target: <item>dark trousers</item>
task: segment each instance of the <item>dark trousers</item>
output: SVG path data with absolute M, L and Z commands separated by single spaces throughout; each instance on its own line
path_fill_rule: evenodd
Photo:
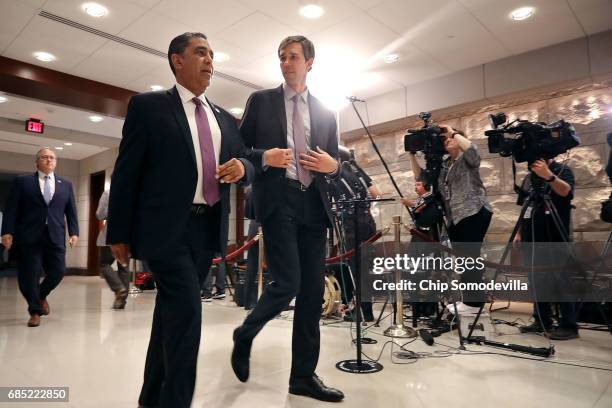
M 110 247 L 104 246 L 100 248 L 100 272 L 112 291 L 116 293 L 121 290 L 129 290 L 130 276 L 128 269 L 117 262 L 118 268 L 116 271 L 111 266 L 115 259 L 112 254 Z
M 64 245 L 56 245 L 51 240 L 47 228 L 45 228 L 41 239 L 38 243 L 32 244 L 19 244 L 20 256 L 18 270 L 18 282 L 20 291 L 28 303 L 28 313 L 42 315 L 41 299 L 45 299 L 49 294 L 61 281 L 65 273 L 65 255 L 66 249 Z M 40 280 L 42 271 L 46 276 L 41 282 Z
M 262 222 L 266 260 L 273 281 L 267 286 L 257 304 L 236 332 L 236 341 L 250 343 L 267 322 L 276 316 L 296 297 L 293 325 L 291 378 L 301 378 L 313 376 L 318 362 L 320 343 L 319 323 L 324 291 L 324 264 L 327 218 L 318 190 L 312 185 L 306 192 L 287 185 L 283 203 L 277 210 Z
M 459 256 L 475 258 L 480 256 L 481 247 L 492 217 L 492 213 L 483 206 L 478 213 L 463 219 L 457 224 L 450 224 L 448 231 L 450 240 L 453 245 L 453 249 L 461 253 Z M 463 295 L 469 301 L 464 301 L 465 304 L 470 306 L 479 307 L 484 303 L 485 297 L 485 293 L 481 291 L 465 291 Z M 466 268 L 461 277 L 461 282 L 481 282 L 484 271 L 484 269 Z
M 157 292 L 150 340 L 146 360 L 143 385 L 139 399 L 139 405 L 174 408 L 189 407 L 193 396 L 196 374 L 196 366 L 200 342 L 202 313 L 200 294 L 199 273 L 204 264 L 210 265 L 214 253 L 218 251 L 218 226 L 220 214 L 220 203 L 204 214 L 190 216 L 183 241 L 177 243 L 168 253 L 160 254 L 160 258 L 146 260 L 157 284 Z
M 525 251 L 524 259 L 526 265 L 533 265 L 534 269 L 539 266 L 546 267 L 553 265 L 560 265 L 561 269 L 543 272 L 535 270 L 528 275 L 534 295 L 533 314 L 534 320 L 548 330 L 552 327 L 553 319 L 552 307 L 554 303 L 537 301 L 538 299 L 547 300 L 556 300 L 560 310 L 559 326 L 572 330 L 578 330 L 577 321 L 577 312 L 575 300 L 569 293 L 573 285 L 567 270 L 568 255 L 561 243 L 557 241 L 551 241 L 547 236 L 535 235 L 537 242 L 531 243 L 531 237 L 525 237 L 524 247 Z
M 248 250 L 247 255 L 247 265 L 244 298 L 244 303 L 245 309 L 250 309 L 257 303 L 257 275 L 259 263 L 259 242 L 255 242 Z M 247 236 L 248 240 L 252 239 L 258 232 L 258 229 L 260 225 L 257 221 L 251 219 Z
M 197 267 L 198 269 L 198 282 L 201 296 L 206 295 L 210 295 L 212 294 L 210 282 L 210 275 L 211 271 L 212 261 L 214 254 L 208 258 L 201 260 Z M 225 280 L 225 274 L 224 277 Z
M 559 322 L 559 326 L 565 328 L 573 330 L 577 330 L 577 317 L 576 304 L 573 302 L 559 302 L 560 315 Z M 547 329 L 551 329 L 553 321 L 552 316 L 552 304 L 548 302 L 538 302 L 534 304 L 534 310 L 533 314 L 535 321 L 543 325 Z

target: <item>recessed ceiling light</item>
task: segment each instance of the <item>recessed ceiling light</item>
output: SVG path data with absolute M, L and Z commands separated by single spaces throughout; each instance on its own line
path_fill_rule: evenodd
M 97 17 L 97 18 L 106 16 L 108 13 L 108 9 L 105 7 L 97 3 L 85 3 L 82 5 L 82 9 L 89 15 L 93 17 Z
M 220 63 L 228 61 L 230 58 L 231 57 L 227 54 L 223 52 L 215 52 L 214 55 L 214 62 L 220 62 Z
M 97 123 L 102 121 L 104 119 L 101 116 L 93 115 L 88 117 L 91 122 Z
M 535 12 L 535 8 L 533 7 L 522 7 L 515 10 L 510 13 L 510 18 L 513 20 L 517 21 L 521 21 L 529 18 L 532 17 Z
M 58 150 L 63 150 L 64 148 L 60 146 L 56 146 L 55 149 Z
M 229 109 L 229 112 L 235 115 L 241 115 L 244 111 L 244 109 L 238 107 L 234 107 L 234 108 Z
M 73 144 L 70 142 L 65 142 L 64 145 L 68 146 L 72 146 Z
M 56 57 L 48 52 L 39 51 L 33 53 L 34 57 L 39 60 L 45 62 L 50 62 L 56 60 Z
M 383 61 L 388 64 L 391 64 L 396 62 L 399 61 L 400 57 L 400 55 L 396 53 L 392 53 L 392 54 L 385 55 L 383 58 Z
M 299 9 L 299 13 L 304 17 L 310 19 L 316 19 L 320 17 L 324 12 L 323 8 L 315 4 L 309 4 L 305 6 L 304 6 Z
M 0 96 L 0 103 L 3 103 L 8 101 L 9 100 L 5 97 L 3 96 Z
M 164 89 L 164 87 L 160 85 L 151 85 L 150 88 L 152 91 L 158 91 Z

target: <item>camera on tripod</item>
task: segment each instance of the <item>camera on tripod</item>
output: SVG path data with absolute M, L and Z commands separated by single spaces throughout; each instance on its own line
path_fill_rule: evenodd
M 407 133 L 404 137 L 404 147 L 405 151 L 414 153 L 418 151 L 422 151 L 426 154 L 433 154 L 442 155 L 446 153 L 444 146 L 444 141 L 441 135 L 447 131 L 447 130 L 436 125 L 437 124 L 430 123 L 431 119 L 431 112 L 422 112 L 417 116 L 424 121 L 423 127 L 418 129 L 408 129 Z
M 413 153 L 420 151 L 424 153 L 426 166 L 421 173 L 421 180 L 425 186 L 430 186 L 431 190 L 431 194 L 424 196 L 422 202 L 410 212 L 418 228 L 429 229 L 439 224 L 442 220 L 444 209 L 439 193 L 438 178 L 442 165 L 443 157 L 447 152 L 444 146 L 444 138 L 442 135 L 450 130 L 439 126 L 431 122 L 431 114 L 428 112 L 422 112 L 417 116 L 424 121 L 423 128 L 415 129 L 408 129 L 407 133 L 404 137 L 404 147 L 405 151 Z
M 492 130 L 484 131 L 488 139 L 489 153 L 498 153 L 503 157 L 512 156 L 517 163 L 526 162 L 530 164 L 539 159 L 551 159 L 580 144 L 580 140 L 577 136 L 574 127 L 568 122 L 561 120 L 548 124 L 541 122 L 533 122 L 518 119 L 506 124 L 507 120 L 505 113 L 489 114 Z

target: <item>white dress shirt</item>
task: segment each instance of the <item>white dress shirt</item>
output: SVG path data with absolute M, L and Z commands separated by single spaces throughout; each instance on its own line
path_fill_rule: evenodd
M 39 186 L 41 191 L 41 193 L 44 198 L 44 185 L 45 181 L 44 176 L 45 178 L 46 174 L 40 171 L 37 171 L 38 175 Z M 47 175 L 51 178 L 49 180 L 51 195 L 51 199 L 53 198 L 55 191 L 55 180 L 54 173 L 51 173 Z
M 206 204 L 203 192 L 203 173 L 202 158 L 198 133 L 195 115 L 196 104 L 192 99 L 197 96 L 177 82 L 176 87 L 182 102 L 189 126 L 195 152 L 196 161 L 198 176 L 197 184 L 193 201 L 194 204 Z M 208 120 L 211 132 L 216 162 L 216 166 L 218 166 L 221 147 L 221 132 L 215 116 L 210 105 L 208 103 L 203 93 L 197 97 L 202 101 L 204 110 Z

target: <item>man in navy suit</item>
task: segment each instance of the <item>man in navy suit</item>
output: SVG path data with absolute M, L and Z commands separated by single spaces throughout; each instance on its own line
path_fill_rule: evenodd
M 27 302 L 30 315 L 28 327 L 37 327 L 40 323 L 40 316 L 50 314 L 50 308 L 46 299 L 50 293 L 61 281 L 65 272 L 66 235 L 65 226 L 67 221 L 69 236 L 69 243 L 72 248 L 77 243 L 79 232 L 77 215 L 73 188 L 69 181 L 54 174 L 57 162 L 57 158 L 52 150 L 45 148 L 36 153 L 36 165 L 38 170 L 35 174 L 18 176 L 13 182 L 2 227 L 2 243 L 9 250 L 14 242 L 19 248 L 20 257 L 18 271 L 19 288 Z M 40 282 L 40 271 L 45 273 L 45 278 Z
M 292 350 L 292 364 L 289 382 L 289 393 L 332 402 L 341 401 L 345 396 L 338 390 L 327 387 L 315 373 L 319 356 L 320 340 L 319 323 L 324 290 L 324 265 L 326 228 L 331 225 L 326 177 L 336 177 L 338 173 L 338 154 L 337 127 L 334 113 L 325 108 L 309 91 L 305 83 L 314 59 L 314 47 L 311 41 L 302 36 L 292 36 L 283 40 L 278 49 L 280 66 L 285 82 L 279 88 L 257 91 L 249 98 L 240 128 L 246 146 L 252 148 L 250 157 L 257 171 L 253 184 L 253 197 L 256 220 L 262 223 L 266 261 L 274 282 L 267 286 L 256 306 L 241 325 L 234 332 L 234 346 L 231 361 L 235 373 L 239 380 L 245 382 L 249 376 L 249 359 L 252 342 L 260 330 L 296 297 L 293 327 Z
M 143 385 L 138 402 L 142 407 L 188 408 L 193 396 L 201 331 L 201 305 L 198 270 L 209 270 L 214 253 L 226 253 L 230 205 L 230 182 L 249 183 L 254 170 L 249 161 L 243 158 L 246 149 L 240 137 L 235 119 L 204 96 L 213 75 L 213 51 L 205 35 L 201 33 L 185 33 L 171 40 L 168 52 L 169 63 L 176 79 L 176 86 L 168 90 L 135 95 L 130 101 L 123 129 L 123 135 L 111 183 L 107 241 L 118 262 L 126 264 L 130 256 L 147 261 L 158 287 L 150 340 L 146 361 Z

